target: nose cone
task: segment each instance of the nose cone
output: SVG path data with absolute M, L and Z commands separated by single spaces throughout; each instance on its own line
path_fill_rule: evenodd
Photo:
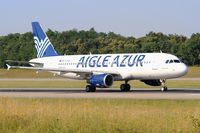
M 188 70 L 188 67 L 183 63 L 182 63 L 179 68 L 180 77 L 181 76 L 185 76 L 183 75 L 187 74 Z

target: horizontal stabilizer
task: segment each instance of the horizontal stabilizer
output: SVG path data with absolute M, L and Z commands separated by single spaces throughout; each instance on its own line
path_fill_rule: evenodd
M 43 63 L 34 62 L 24 61 L 19 61 L 11 60 L 7 60 L 4 62 L 11 63 L 24 64 L 33 65 L 31 66 L 38 67 L 43 67 Z M 7 63 L 6 65 L 8 65 Z

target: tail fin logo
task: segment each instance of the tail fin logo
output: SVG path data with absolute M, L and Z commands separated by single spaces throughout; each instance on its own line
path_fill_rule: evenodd
M 37 56 L 38 58 L 43 57 L 45 51 L 47 50 L 48 46 L 52 45 L 51 44 L 47 36 L 44 40 L 39 41 L 39 38 L 35 36 L 34 38 L 35 46 L 35 47 L 37 51 Z

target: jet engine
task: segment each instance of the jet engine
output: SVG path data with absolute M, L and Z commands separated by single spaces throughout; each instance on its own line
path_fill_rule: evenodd
M 87 82 L 93 86 L 99 87 L 102 88 L 108 88 L 112 86 L 114 79 L 112 75 L 108 74 L 100 74 L 96 75 L 92 75 L 91 77 Z

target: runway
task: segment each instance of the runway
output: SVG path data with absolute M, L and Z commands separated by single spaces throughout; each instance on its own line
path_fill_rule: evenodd
M 112 89 L 99 89 L 95 92 L 91 93 L 86 93 L 84 89 L 80 88 L 72 88 L 74 89 L 66 88 L 58 88 L 60 89 L 54 88 L 1 88 L 0 91 L 0 97 L 5 97 L 26 98 L 111 98 L 132 99 L 200 99 L 200 88 L 198 89 L 193 89 L 187 88 L 183 89 L 179 88 L 172 88 L 166 92 L 161 92 L 160 90 L 156 89 L 136 89 L 132 90 L 129 92 L 120 92 L 119 90 L 111 88 Z

